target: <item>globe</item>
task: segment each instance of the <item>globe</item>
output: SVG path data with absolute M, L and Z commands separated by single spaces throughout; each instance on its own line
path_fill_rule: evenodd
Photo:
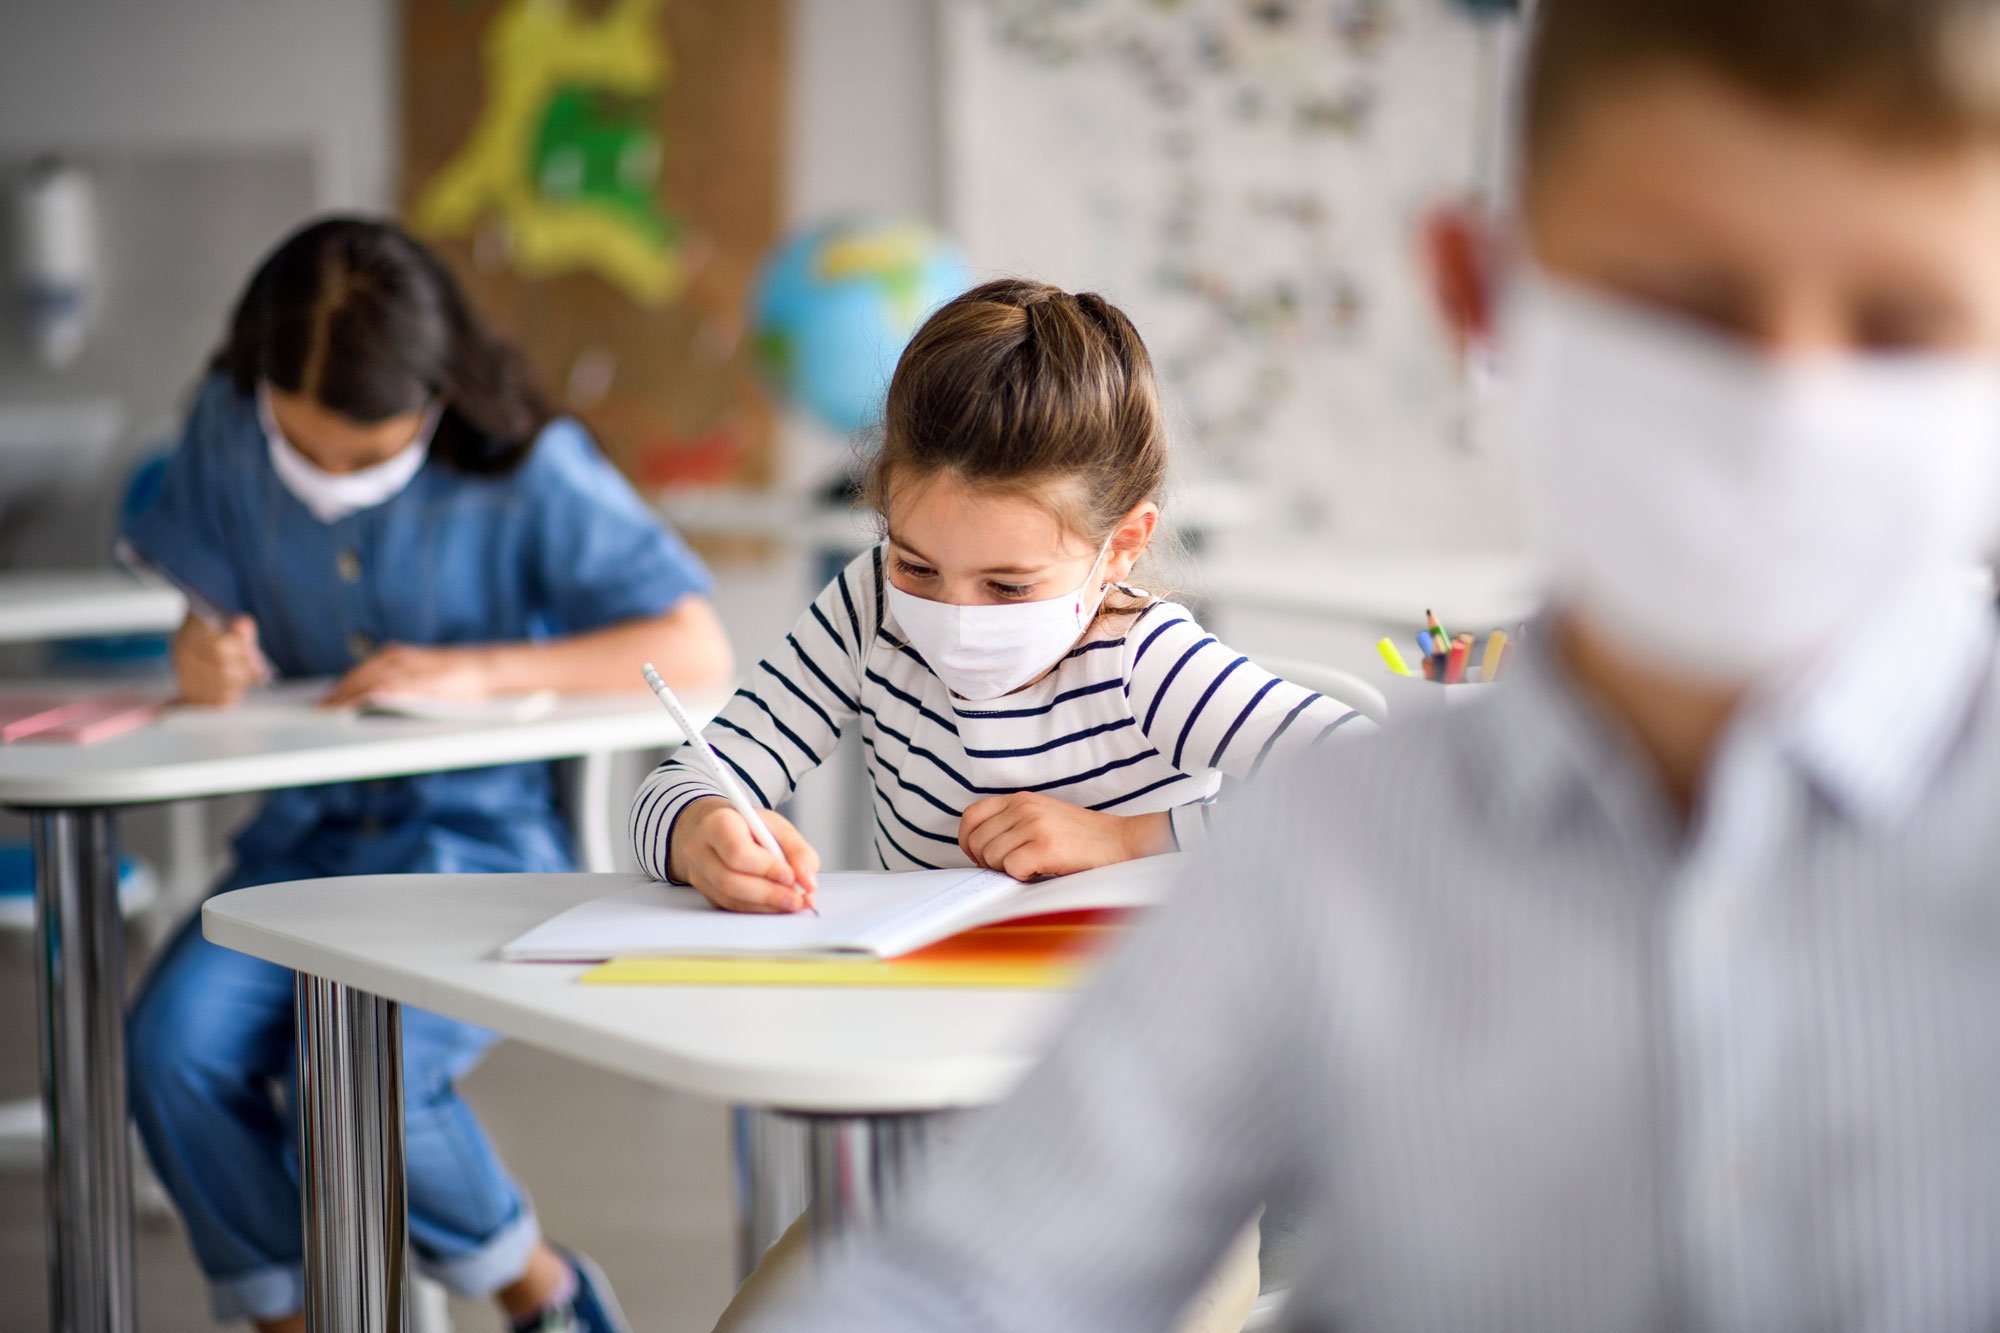
M 932 311 L 970 286 L 969 268 L 956 248 L 933 228 L 918 222 L 874 219 L 844 219 L 810 227 L 782 242 L 764 264 L 753 287 L 751 317 L 757 365 L 770 392 L 841 434 L 851 434 L 878 422 L 894 365 L 911 336 Z

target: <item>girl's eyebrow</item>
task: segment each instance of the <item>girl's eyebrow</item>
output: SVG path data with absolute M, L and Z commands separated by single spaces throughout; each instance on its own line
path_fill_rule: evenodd
M 920 561 L 929 564 L 935 563 L 907 542 L 899 538 L 892 530 L 887 533 L 889 542 Z
M 1046 573 L 1048 566 L 1026 567 L 1016 566 L 994 567 L 979 571 L 983 575 L 1030 576 Z M 895 535 L 892 530 L 888 535 L 890 543 L 924 564 L 935 565 L 935 563 L 912 546 Z

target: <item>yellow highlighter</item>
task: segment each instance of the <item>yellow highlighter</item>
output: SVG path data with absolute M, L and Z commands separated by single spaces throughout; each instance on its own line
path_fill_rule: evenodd
M 1479 678 L 1481 683 L 1490 683 L 1496 680 L 1509 642 L 1507 634 L 1500 630 L 1494 630 L 1489 639 L 1481 663 Z
M 1399 676 L 1410 677 L 1414 674 L 1409 668 L 1392 640 L 1386 637 L 1377 644 L 1378 651 L 1390 671 Z

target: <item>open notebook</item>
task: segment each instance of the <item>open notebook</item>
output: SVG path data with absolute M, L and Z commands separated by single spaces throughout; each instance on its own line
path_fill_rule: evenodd
M 1183 858 L 1169 854 L 1026 885 L 990 870 L 965 869 L 898 873 L 842 873 L 822 875 L 817 900 L 821 914 L 755 915 L 717 911 L 693 889 L 650 883 L 635 885 L 572 908 L 501 947 L 500 956 L 510 960 L 595 962 L 617 957 L 798 957 L 851 955 L 891 959 L 976 927 L 1052 913 L 1144 907 L 1159 902 L 1171 886 Z

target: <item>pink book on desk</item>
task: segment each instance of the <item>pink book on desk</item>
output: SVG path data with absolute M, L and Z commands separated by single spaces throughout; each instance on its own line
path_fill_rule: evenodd
M 0 696 L 0 743 L 13 742 L 60 725 L 77 715 L 81 708 L 78 700 L 36 696 Z
M 37 743 L 86 744 L 106 739 L 143 726 L 157 718 L 166 704 L 156 696 L 129 694 L 109 694 L 66 702 L 43 700 L 43 704 L 58 703 L 56 707 L 44 709 L 17 726 L 21 734 L 0 733 L 0 738 L 7 741 L 30 740 Z

